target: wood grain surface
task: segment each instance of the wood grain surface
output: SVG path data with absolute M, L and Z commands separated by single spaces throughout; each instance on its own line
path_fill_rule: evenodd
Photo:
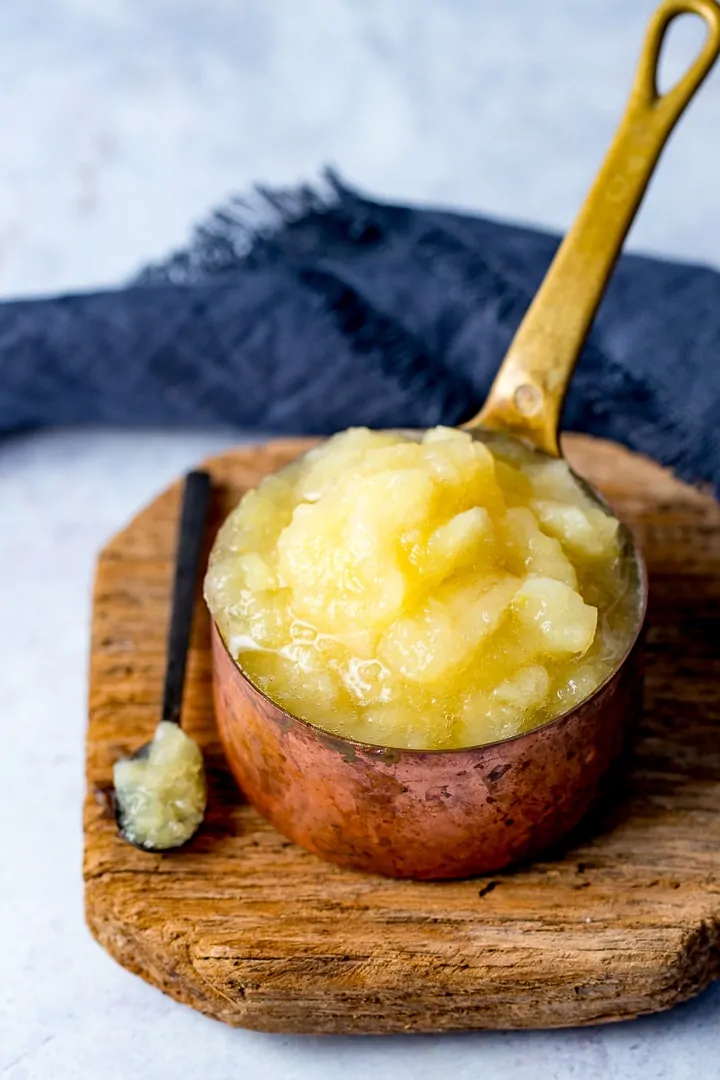
M 208 618 L 203 604 L 197 604 L 185 701 L 186 727 L 204 748 L 209 772 L 210 799 L 206 824 L 188 849 L 161 857 L 141 853 L 118 839 L 108 795 L 113 761 L 148 739 L 159 716 L 180 490 L 176 485 L 140 513 L 100 554 L 95 585 L 90 678 L 84 873 L 87 921 L 95 937 L 120 963 L 180 1001 L 230 1024 L 277 1032 L 356 1033 L 550 1027 L 613 1021 L 667 1008 L 695 994 L 720 974 L 720 511 L 713 499 L 680 483 L 658 467 L 609 444 L 568 436 L 565 447 L 575 466 L 606 494 L 618 512 L 636 529 L 650 572 L 646 705 L 633 765 L 611 808 L 544 860 L 511 872 L 460 882 L 412 883 L 365 875 L 328 865 L 281 837 L 244 802 L 225 765 L 213 722 Z M 308 441 L 288 440 L 228 453 L 208 462 L 216 484 L 214 528 L 248 486 L 310 445 Z

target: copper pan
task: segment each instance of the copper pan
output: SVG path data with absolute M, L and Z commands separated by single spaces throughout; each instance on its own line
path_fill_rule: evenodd
M 215 704 L 219 731 L 231 768 L 247 797 L 281 832 L 323 858 L 358 869 L 420 879 L 449 878 L 496 870 L 543 850 L 577 825 L 598 797 L 611 765 L 621 757 L 639 712 L 642 686 L 641 637 L 647 601 L 646 576 L 642 558 L 629 532 L 624 529 L 625 555 L 634 567 L 637 618 L 632 643 L 616 670 L 590 697 L 570 711 L 532 731 L 496 743 L 456 750 L 420 751 L 371 746 L 327 733 L 276 706 L 246 678 L 213 626 Z M 580 214 L 562 244 L 509 349 L 481 412 L 466 426 L 480 437 L 488 431 L 511 433 L 551 457 L 561 457 L 558 433 L 562 404 L 578 356 L 624 240 L 669 133 L 720 53 L 720 7 L 712 0 L 664 0 L 651 21 L 625 115 Z M 657 91 L 657 65 L 661 44 L 671 20 L 688 12 L 703 18 L 709 31 L 701 52 L 682 79 L 665 95 Z

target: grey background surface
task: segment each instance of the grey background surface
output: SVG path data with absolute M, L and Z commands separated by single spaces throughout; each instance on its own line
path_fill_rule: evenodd
M 652 0 L 502 0 L 296 0 L 5 0 L 0 6 L 0 296 L 110 285 L 185 239 L 190 225 L 225 195 L 263 181 L 281 185 L 314 178 L 325 163 L 335 164 L 349 181 L 379 196 L 447 204 L 560 228 L 571 222 L 611 135 L 631 77 Z M 0 708 L 5 736 L 0 761 L 0 818 L 5 826 L 0 867 L 0 1074 L 7 1080 L 126 1080 L 266 1078 L 471 1078 L 501 1074 L 512 1080 L 653 1080 L 719 1076 L 720 988 L 667 1015 L 606 1029 L 373 1040 L 303 1040 L 229 1030 L 176 1005 L 116 966 L 89 938 L 82 921 L 80 812 L 89 598 L 94 554 L 105 539 L 180 470 L 238 437 L 236 433 L 45 432 L 0 444 Z M 720 71 L 709 80 L 671 143 L 631 239 L 633 247 L 720 264 Z M 695 27 L 679 27 L 666 72 L 669 78 L 699 39 Z
M 187 0 L 5 0 L 0 7 L 0 124 L 3 168 L 0 172 L 0 292 L 13 294 L 87 286 L 116 281 L 145 260 L 184 240 L 189 224 L 230 191 L 245 191 L 256 181 L 284 184 L 313 178 L 324 163 L 337 164 L 348 179 L 386 197 L 439 202 L 563 228 L 570 223 L 612 133 L 629 84 L 653 0 L 502 0 Z M 676 134 L 633 235 L 634 246 L 717 261 L 720 214 L 717 173 L 720 156 L 720 78 L 715 72 Z M 674 72 L 702 33 L 690 18 L 677 26 L 667 68 Z

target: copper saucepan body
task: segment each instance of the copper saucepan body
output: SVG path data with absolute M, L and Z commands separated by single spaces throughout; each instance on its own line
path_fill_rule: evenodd
M 230 766 L 245 795 L 280 832 L 323 858 L 362 870 L 418 879 L 452 878 L 497 870 L 541 851 L 571 831 L 597 800 L 627 744 L 640 709 L 642 684 L 641 638 L 648 590 L 643 560 L 628 531 L 623 528 L 625 555 L 634 569 L 637 615 L 629 650 L 612 675 L 591 696 L 571 710 L 529 732 L 491 744 L 452 750 L 422 751 L 375 746 L 332 735 L 284 711 L 251 683 L 227 650 L 217 627 L 213 626 L 214 695 L 218 727 Z M 649 28 L 626 112 L 594 185 L 558 252 L 506 355 L 483 409 L 466 427 L 473 432 L 499 431 L 514 435 L 550 457 L 561 457 L 558 435 L 561 408 L 574 366 L 633 218 L 669 133 L 720 53 L 720 8 L 714 0 L 667 0 L 657 9 Z M 657 90 L 657 63 L 666 28 L 677 15 L 699 14 L 709 30 L 701 52 L 683 78 L 665 95 Z

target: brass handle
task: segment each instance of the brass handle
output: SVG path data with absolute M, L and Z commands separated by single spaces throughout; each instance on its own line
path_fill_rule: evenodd
M 713 0 L 665 0 L 654 14 L 645 39 L 635 81 L 620 125 L 595 181 L 576 220 L 562 242 L 551 265 L 512 342 L 481 412 L 466 425 L 513 432 L 553 456 L 560 456 L 558 430 L 562 406 L 575 364 L 626 236 L 668 136 L 720 53 L 720 6 Z M 703 48 L 686 74 L 667 94 L 659 95 L 657 88 L 658 59 L 667 28 L 678 15 L 695 14 L 704 18 L 708 32 Z

